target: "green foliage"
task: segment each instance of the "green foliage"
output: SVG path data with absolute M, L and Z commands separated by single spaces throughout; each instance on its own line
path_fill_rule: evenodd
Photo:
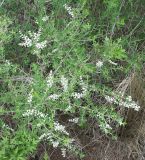
M 8 42 L 10 38 L 10 34 L 6 33 L 8 32 L 8 27 L 11 23 L 11 22 L 8 17 L 7 17 L 3 15 L 1 15 L 0 18 L 0 59 L 1 61 L 4 56 L 3 54 L 4 50 L 4 44 Z
M 114 60 L 118 59 L 116 60 L 121 60 L 127 58 L 127 56 L 124 49 L 122 47 L 120 43 L 121 41 L 121 39 L 117 40 L 117 42 L 111 42 L 113 41 L 108 38 L 106 38 L 104 44 L 104 51 L 103 53 L 106 59 Z
M 2 160 L 6 160 L 8 159 L 13 160 L 17 159 L 18 160 L 25 160 L 27 156 L 34 152 L 36 149 L 38 142 L 37 138 L 35 133 L 31 132 L 30 131 L 23 128 L 19 128 L 17 132 L 13 133 L 10 133 L 9 129 L 8 127 L 4 127 L 3 130 L 2 136 L 0 140 L 1 140 L 0 146 L 1 148 L 0 153 L 0 157 Z M 10 131 L 13 132 L 13 131 L 14 130 Z

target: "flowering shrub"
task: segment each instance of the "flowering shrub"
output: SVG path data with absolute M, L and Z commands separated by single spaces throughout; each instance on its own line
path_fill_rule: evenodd
M 111 37 L 103 38 L 99 41 L 97 36 L 93 32 L 93 27 L 89 20 L 87 10 L 83 11 L 83 8 L 80 4 L 74 4 L 74 7 L 68 4 L 63 4 L 59 12 L 59 19 L 55 11 L 48 14 L 45 10 L 45 3 L 43 1 L 35 3 L 38 8 L 40 7 L 41 13 L 36 16 L 34 22 L 32 29 L 27 31 L 23 28 L 17 33 L 16 44 L 20 53 L 26 54 L 28 61 L 25 59 L 27 65 L 17 64 L 11 59 L 7 60 L 6 56 L 2 55 L 2 62 L 0 65 L 0 79 L 2 94 L 0 101 L 1 106 L 0 111 L 1 116 L 0 125 L 1 129 L 0 144 L 1 149 L 0 154 L 0 159 L 19 159 L 24 160 L 34 153 L 39 143 L 47 141 L 49 145 L 55 148 L 60 148 L 63 157 L 66 157 L 68 153 L 74 153 L 83 157 L 82 150 L 77 141 L 72 135 L 68 124 L 73 124 L 82 127 L 89 125 L 88 119 L 95 119 L 96 123 L 105 134 L 114 137 L 115 133 L 114 128 L 125 124 L 124 118 L 117 111 L 120 107 L 139 111 L 140 107 L 136 102 L 132 100 L 131 96 L 122 96 L 121 93 L 113 92 L 109 92 L 110 88 L 115 88 L 109 86 L 110 80 L 117 79 L 115 73 L 122 73 L 123 67 L 120 62 L 124 61 L 128 64 L 128 57 L 126 52 L 122 45 L 122 39 L 113 40 Z M 8 37 L 0 31 L 0 35 L 4 36 L 3 44 L 0 43 L 0 49 L 4 50 L 4 44 Z M 59 118 L 60 113 L 69 117 L 65 122 Z M 5 21 L 1 24 L 7 33 L 8 26 Z M 5 120 L 5 116 L 9 117 L 11 122 L 10 124 Z M 92 96 L 97 94 L 97 100 Z M 84 0 L 83 7 L 87 4 Z M 58 21 L 62 18 L 62 22 Z M 34 6 L 33 10 L 36 11 Z M 105 3 L 109 3 L 107 0 Z M 55 8 L 54 2 L 52 2 Z

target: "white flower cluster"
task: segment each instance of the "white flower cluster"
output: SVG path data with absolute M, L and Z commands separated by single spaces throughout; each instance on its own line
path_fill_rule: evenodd
M 57 148 L 59 144 L 59 142 L 57 141 L 52 141 L 52 144 L 54 148 Z
M 106 95 L 105 98 L 109 103 L 113 103 L 119 105 L 119 106 L 123 106 L 127 108 L 132 108 L 137 111 L 139 111 L 140 107 L 135 101 L 133 101 L 131 96 L 126 97 L 123 101 L 123 97 L 118 94 L 116 97 L 115 93 L 113 93 L 113 97 Z
M 60 95 L 56 94 L 50 94 L 52 95 L 48 96 L 48 100 L 49 99 L 54 101 L 59 99 Z
M 65 157 L 66 157 L 66 149 L 65 148 L 61 148 L 62 156 Z
M 75 18 L 74 14 L 71 7 L 66 4 L 65 3 L 64 7 L 67 11 L 69 15 L 73 18 Z
M 40 39 L 40 37 L 42 33 L 40 32 L 42 32 L 40 28 L 37 33 L 29 31 L 28 32 L 30 37 L 35 43 L 39 41 Z
M 100 60 L 96 62 L 96 66 L 97 68 L 101 68 L 103 65 L 103 61 L 100 61 Z
M 107 102 L 112 103 L 118 103 L 118 101 L 113 97 L 106 95 L 105 98 L 107 101 Z
M 79 99 L 83 98 L 86 94 L 87 92 L 88 87 L 87 86 L 84 82 L 81 76 L 80 79 L 80 85 L 82 88 L 82 93 L 80 93 L 74 92 L 72 95 L 74 98 Z
M 69 119 L 69 122 L 76 123 L 78 123 L 79 119 L 80 118 L 72 118 L 74 119 Z
M 35 44 L 37 45 L 35 45 L 37 49 L 42 49 L 46 47 L 47 43 L 46 39 L 45 41 L 44 41 L 37 43 Z
M 47 116 L 47 115 L 43 113 L 38 111 L 39 110 L 34 109 L 30 109 L 28 110 L 24 113 L 21 115 L 24 117 L 28 117 L 32 116 L 40 118 L 46 118 Z
M 46 139 L 44 140 L 49 140 L 49 141 L 55 149 L 56 148 L 57 148 L 61 142 L 58 141 L 58 139 L 56 139 L 55 135 L 52 133 L 49 132 L 47 133 L 42 134 L 39 138 L 40 141 Z M 67 147 L 69 149 L 73 148 L 72 147 L 72 142 L 74 142 L 74 139 L 70 139 L 68 143 L 68 145 L 67 143 L 65 147 Z M 64 148 L 61 148 L 62 156 L 65 157 L 66 157 L 66 150 L 68 149 Z
M 46 22 L 47 20 L 48 22 L 49 16 L 46 16 L 42 18 L 42 21 Z
M 50 133 L 45 134 L 47 133 L 42 134 L 39 138 L 39 140 L 43 140 L 44 139 L 49 140 L 54 148 L 57 148 L 59 144 L 59 141 L 54 140 L 54 138 L 52 134 Z
M 5 128 L 11 131 L 14 131 L 14 129 L 13 129 L 6 124 L 3 124 L 2 128 Z
M 62 156 L 65 157 L 66 157 L 66 153 L 67 149 L 70 150 L 72 150 L 75 146 L 74 147 L 73 142 L 76 140 L 69 138 L 67 142 L 68 143 L 63 144 L 64 146 L 63 148 L 61 142 L 62 141 L 60 138 L 60 141 L 57 137 L 57 135 L 51 131 L 48 132 L 43 134 L 39 137 L 40 142 L 42 140 L 49 140 L 49 141 L 55 149 L 56 148 L 60 145 L 61 145 L 62 149 L 61 147 Z M 61 125 L 57 122 L 56 121 L 54 128 L 55 131 L 59 131 L 65 134 L 66 134 L 66 132 L 64 128 L 65 127 Z
M 23 40 L 24 42 L 18 44 L 21 46 L 27 47 L 31 47 L 32 45 L 32 41 L 28 36 L 21 34 L 20 36 Z
M 6 63 L 9 67 L 11 64 L 9 60 L 5 60 Z
M 111 129 L 112 131 L 112 127 L 107 123 L 102 123 L 104 124 L 100 124 L 99 127 L 103 130 L 105 130 L 103 131 L 107 134 Z
M 77 92 L 74 92 L 70 95 L 76 99 L 80 99 L 84 97 L 86 95 L 88 88 L 88 87 L 84 82 L 81 76 L 80 79 L 80 84 L 79 84 L 81 88 L 82 92 L 81 93 Z M 68 79 L 66 78 L 62 75 L 60 79 L 61 85 L 63 89 L 63 92 L 67 92 L 68 90 Z M 46 83 L 48 88 L 51 88 L 52 87 L 54 83 L 54 79 L 52 71 L 51 70 L 47 78 L 46 79 Z M 60 98 L 62 94 L 54 94 L 56 93 L 49 95 L 48 98 L 49 99 L 54 101 L 59 99 Z
M 46 40 L 41 42 L 40 43 L 41 29 L 38 29 L 40 30 L 36 33 L 33 33 L 29 31 L 29 33 L 28 31 L 29 36 L 25 35 L 20 32 L 20 36 L 23 40 L 23 42 L 18 44 L 21 46 L 28 47 L 31 47 L 33 45 L 37 48 L 35 49 L 40 49 L 40 50 L 45 48 L 47 44 L 47 41 Z
M 50 133 L 45 134 L 47 133 L 42 134 L 39 138 L 39 140 L 45 139 L 49 139 L 53 137 L 52 136 Z
M 61 76 L 61 84 L 63 88 L 63 90 L 65 93 L 68 89 L 68 79 L 63 76 Z
M 108 124 L 107 123 L 105 127 L 108 129 L 112 129 L 112 127 Z
M 76 92 L 72 94 L 73 97 L 77 99 L 80 99 L 84 97 L 83 93 L 78 93 Z
M 47 78 L 46 77 L 47 87 L 50 88 L 51 88 L 53 84 L 54 80 L 53 82 L 53 74 L 51 70 L 50 72 Z
M 58 131 L 67 135 L 69 135 L 69 133 L 65 130 L 65 126 L 62 125 L 57 122 L 54 122 L 54 130 L 57 131 Z
M 46 79 L 48 89 L 49 88 L 51 88 L 53 86 L 54 80 L 53 74 L 51 70 L 47 78 Z M 68 89 L 68 79 L 63 76 L 62 75 L 60 79 L 61 83 L 62 87 L 63 87 L 63 91 L 66 92 Z M 48 100 L 49 99 L 54 101 L 59 99 L 61 95 L 59 94 L 52 94 L 48 96 Z
M 32 97 L 33 90 L 33 88 L 30 93 L 29 92 L 27 101 L 30 105 L 31 104 L 33 96 Z
M 27 102 L 28 100 L 28 103 L 30 103 L 32 102 L 32 93 L 29 93 L 28 98 Z

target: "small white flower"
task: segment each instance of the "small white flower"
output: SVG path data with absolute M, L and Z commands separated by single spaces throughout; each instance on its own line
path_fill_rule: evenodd
M 47 87 L 50 88 L 51 88 L 53 84 L 54 80 L 53 79 L 53 75 L 51 70 L 50 72 L 47 78 L 46 77 Z
M 59 142 L 57 141 L 53 141 L 52 144 L 54 148 L 57 148 L 59 144 Z
M 35 109 L 28 109 L 30 110 L 26 110 L 26 112 L 21 115 L 24 117 L 28 117 L 32 116 L 40 118 L 46 118 L 47 116 L 47 115 L 43 113 L 38 111 Z
M 51 139 L 52 137 L 51 133 L 46 133 L 42 134 L 39 138 L 39 140 L 46 139 Z
M 13 129 L 6 124 L 5 124 L 1 127 L 4 128 L 5 128 L 11 131 L 14 131 L 14 129 Z
M 99 60 L 99 61 L 96 62 L 96 66 L 97 68 L 101 68 L 103 66 L 103 62 Z
M 132 101 L 132 97 L 130 96 L 129 96 L 125 99 L 130 102 Z
M 39 137 L 39 141 L 40 140 L 44 139 L 47 135 L 45 133 Z
M 47 43 L 46 39 L 45 41 L 37 43 L 35 44 L 37 45 L 35 45 L 37 49 L 44 49 L 46 47 Z
M 65 148 L 61 148 L 62 156 L 65 157 L 66 157 L 66 149 Z
M 49 18 L 49 16 L 46 16 L 42 18 L 42 21 L 46 22 Z
M 68 89 L 68 79 L 63 76 L 61 76 L 61 84 L 63 88 L 63 90 L 65 93 Z
M 40 32 L 42 32 L 40 28 L 37 33 L 33 33 L 29 32 L 30 37 L 32 38 L 35 43 L 37 43 L 40 39 L 40 37 L 42 33 Z
M 39 29 L 37 33 L 29 31 L 28 32 L 28 36 L 23 34 L 20 32 L 20 36 L 23 40 L 23 42 L 18 44 L 21 46 L 27 47 L 31 47 L 33 44 L 36 48 L 33 50 L 44 49 L 46 47 L 47 43 L 47 41 L 46 40 L 41 42 L 40 43 L 41 29 Z
M 59 99 L 60 97 L 60 95 L 54 94 L 51 95 L 47 98 L 54 101 Z
M 62 125 L 57 122 L 54 122 L 54 130 L 57 131 L 61 132 L 67 135 L 69 135 L 69 133 L 65 130 L 65 126 Z
M 106 102 L 112 103 L 116 100 L 114 98 L 107 95 L 106 94 L 105 99 L 108 101 Z
M 87 95 L 86 94 L 88 87 L 84 82 L 81 76 L 80 79 L 80 84 L 82 87 L 82 91 L 83 95 Z
M 30 103 L 32 102 L 32 95 L 33 94 L 29 93 L 28 97 L 28 101 L 27 99 L 28 103 Z
M 75 93 L 77 92 L 73 93 L 72 95 L 75 99 L 79 99 L 83 98 L 84 95 L 81 93 Z
M 108 129 L 112 129 L 112 127 L 108 124 L 107 123 L 105 127 Z
M 64 7 L 67 11 L 69 15 L 73 18 L 75 18 L 74 14 L 71 7 L 66 4 L 65 3 Z
M 86 96 L 88 88 L 87 86 L 82 79 L 82 77 L 80 77 L 80 85 L 82 88 L 82 92 L 81 93 L 77 93 L 77 92 L 72 93 L 72 96 L 76 99 L 80 99 L 84 97 L 85 96 Z
M 9 60 L 5 60 L 5 61 L 9 67 L 11 64 Z
M 113 97 L 106 95 L 105 98 L 108 102 L 112 104 L 112 103 L 115 104 L 120 105 L 118 106 L 123 106 L 127 108 L 132 108 L 136 111 L 139 111 L 140 107 L 138 104 L 133 101 L 131 96 L 126 97 L 126 99 L 122 99 L 124 98 L 122 96 L 119 92 L 117 96 L 117 92 L 116 94 L 114 93 L 112 93 L 113 95 Z
M 18 44 L 21 46 L 27 47 L 31 47 L 32 45 L 32 41 L 28 36 L 24 35 L 23 34 L 21 38 L 25 41 L 21 43 Z
M 79 119 L 80 118 L 75 118 L 73 119 L 69 119 L 69 122 L 78 123 Z

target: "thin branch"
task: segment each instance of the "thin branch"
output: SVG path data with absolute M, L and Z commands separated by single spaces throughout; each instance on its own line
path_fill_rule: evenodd
M 7 79 L 0 79 L 0 82 L 11 81 L 17 81 L 28 82 L 28 83 L 32 82 L 33 78 L 29 77 L 25 77 L 21 76 L 23 77 L 14 77 Z
M 121 6 L 120 6 L 118 14 L 116 17 L 116 18 L 111 30 L 111 38 L 113 36 L 116 25 L 120 15 L 121 10 L 125 2 L 125 0 L 122 0 Z
M 3 5 L 4 1 L 5 0 L 3 0 L 0 5 L 0 7 Z

